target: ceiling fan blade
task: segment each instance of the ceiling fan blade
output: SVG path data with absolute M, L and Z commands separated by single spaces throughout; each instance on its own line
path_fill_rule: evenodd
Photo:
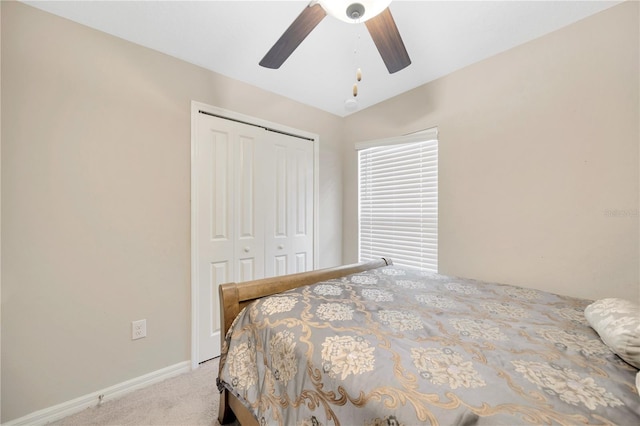
M 321 7 L 319 3 L 313 3 L 306 7 L 287 29 L 259 63 L 259 65 L 267 68 L 276 69 L 282 65 L 298 46 L 319 23 L 326 15 L 325 10 Z
M 411 61 L 405 47 L 389 8 L 386 8 L 383 12 L 365 22 L 366 26 L 389 72 L 394 73 L 410 65 Z

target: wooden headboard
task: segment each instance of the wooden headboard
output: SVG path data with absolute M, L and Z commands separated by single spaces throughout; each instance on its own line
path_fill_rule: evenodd
M 372 261 L 340 266 L 305 272 L 238 283 L 233 282 L 220 285 L 219 292 L 221 308 L 220 312 L 222 331 L 221 335 L 223 340 L 234 319 L 246 305 L 257 299 L 291 289 L 371 269 L 373 269 L 392 264 L 390 260 L 382 258 Z
M 377 260 L 316 270 L 306 272 L 256 280 L 240 283 L 227 283 L 219 286 L 222 347 L 224 347 L 225 336 L 235 318 L 245 306 L 257 299 L 291 289 L 356 273 L 393 264 L 390 259 L 381 258 Z M 232 395 L 225 390 L 221 393 L 218 417 L 221 424 L 227 423 L 233 420 L 231 409 L 242 425 L 257 423 L 247 409 Z

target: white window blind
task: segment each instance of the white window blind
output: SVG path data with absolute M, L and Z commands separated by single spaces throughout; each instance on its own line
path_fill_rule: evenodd
M 361 144 L 360 147 L 374 145 L 358 150 L 359 168 L 359 257 L 361 262 L 382 257 L 390 257 L 396 265 L 419 268 L 436 272 L 438 267 L 438 142 L 432 131 L 419 142 L 402 143 L 402 139 L 389 141 L 390 144 L 380 143 Z M 416 136 L 412 135 L 411 139 L 415 140 Z

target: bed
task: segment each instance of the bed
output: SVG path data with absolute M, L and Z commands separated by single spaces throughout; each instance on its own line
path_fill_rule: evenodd
M 628 358 L 591 326 L 594 321 L 610 326 L 611 305 L 597 305 L 591 301 L 508 285 L 456 278 L 394 266 L 390 260 L 381 260 L 238 284 L 231 283 L 220 286 L 221 322 L 224 328 L 218 385 L 221 392 L 219 420 L 223 425 L 237 419 L 241 425 L 394 425 L 439 424 L 448 425 L 591 424 L 640 425 L 640 400 L 636 383 L 635 349 Z M 640 321 L 635 310 L 625 318 Z

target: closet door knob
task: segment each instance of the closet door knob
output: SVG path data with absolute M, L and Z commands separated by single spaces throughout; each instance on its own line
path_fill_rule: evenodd
M 279 244 L 277 248 L 281 250 L 284 249 L 284 245 L 281 244 L 280 246 Z
M 244 247 L 244 252 L 248 253 L 250 251 L 250 247 L 246 246 L 248 247 Z

